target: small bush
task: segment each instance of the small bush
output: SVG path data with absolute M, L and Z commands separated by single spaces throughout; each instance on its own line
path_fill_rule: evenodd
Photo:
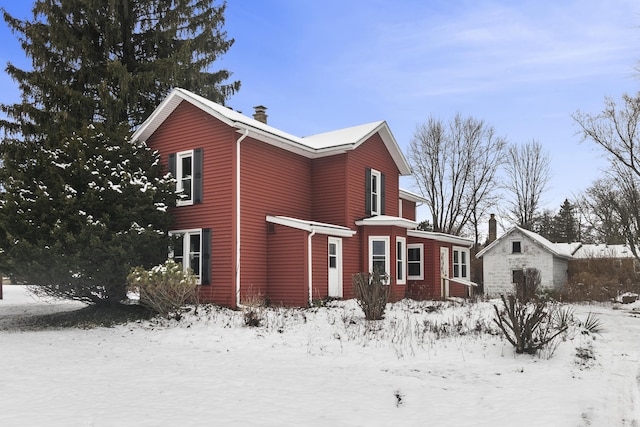
M 359 305 L 363 311 L 367 320 L 382 320 L 386 306 L 389 301 L 390 293 L 390 286 L 384 284 L 389 280 L 387 275 L 376 272 L 372 273 L 359 273 L 352 276 L 355 297 Z
M 181 264 L 176 263 L 172 260 L 168 260 L 164 264 L 156 266 L 149 270 L 139 267 L 134 268 L 127 277 L 128 291 L 139 294 L 140 304 L 167 318 L 174 318 L 178 319 L 181 317 L 180 310 L 184 305 L 191 303 L 197 303 L 197 297 L 198 293 L 195 276 L 189 272 L 185 273 Z
M 516 291 L 516 298 L 522 302 L 526 303 L 535 298 L 541 282 L 541 278 L 540 271 L 535 268 L 528 268 L 524 270 L 522 275 L 515 285 Z
M 260 327 L 264 319 L 264 312 L 268 304 L 266 298 L 258 293 L 255 293 L 251 290 L 249 295 L 244 297 L 241 302 L 243 313 L 245 326 L 252 327 Z
M 526 353 L 534 354 L 567 329 L 566 324 L 558 329 L 554 328 L 550 313 L 547 309 L 547 301 L 543 299 L 533 302 L 524 302 L 518 299 L 513 294 L 506 297 L 502 294 L 501 298 L 504 306 L 502 311 L 494 304 L 495 316 L 494 321 L 503 333 L 505 337 L 515 348 L 518 354 Z

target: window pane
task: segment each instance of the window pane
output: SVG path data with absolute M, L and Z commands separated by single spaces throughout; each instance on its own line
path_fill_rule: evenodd
M 181 168 L 182 174 L 181 178 L 186 178 L 191 176 L 192 174 L 192 160 L 191 156 L 184 156 L 186 157 L 182 157 Z
M 330 256 L 329 259 L 329 267 L 332 268 L 337 268 L 337 258 L 334 256 Z
M 385 255 L 385 242 L 380 240 L 374 240 L 372 244 L 373 245 L 372 252 L 374 256 L 377 255 Z
M 420 264 L 418 263 L 409 263 L 408 266 L 408 275 L 411 276 L 419 276 L 420 274 Z
M 414 261 L 412 262 L 420 261 L 420 249 L 418 248 L 409 248 L 408 251 L 408 261 L 410 262 Z
M 379 260 L 374 258 L 373 263 L 373 271 L 382 274 L 386 274 L 386 263 L 384 259 Z
M 461 262 L 462 264 L 466 264 L 467 260 L 466 262 L 466 252 L 462 251 L 461 254 Z
M 454 264 L 453 269 L 454 267 L 453 276 L 456 277 L 460 277 L 459 272 L 459 264 Z
M 453 254 L 453 261 L 454 263 L 458 263 L 459 261 L 459 251 L 455 251 L 454 249 Z
M 180 263 L 183 264 L 184 249 L 183 244 L 184 246 L 184 236 L 180 235 L 176 240 L 173 247 L 173 258 L 176 263 Z
M 332 243 L 330 243 L 329 246 L 329 254 L 332 255 L 336 255 L 336 244 Z
M 512 252 L 515 253 L 520 253 L 521 251 L 521 242 L 519 241 L 516 241 L 512 242 Z

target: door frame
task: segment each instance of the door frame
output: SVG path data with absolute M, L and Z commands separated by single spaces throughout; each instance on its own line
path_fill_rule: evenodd
M 343 291 L 343 265 L 342 242 L 342 238 L 329 236 L 327 246 L 328 253 L 327 260 L 327 281 L 328 285 L 327 294 L 329 297 L 342 298 L 344 294 Z M 331 261 L 330 262 L 331 256 L 330 248 L 333 243 L 336 247 L 336 263 L 337 277 L 333 280 L 337 279 L 337 283 L 334 283 L 332 288 Z M 333 290 L 337 291 L 332 293 Z

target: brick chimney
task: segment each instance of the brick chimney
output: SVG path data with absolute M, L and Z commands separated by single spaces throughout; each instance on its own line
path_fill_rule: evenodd
M 267 117 L 266 111 L 267 107 L 261 105 L 253 107 L 255 111 L 255 112 L 253 116 L 254 119 L 261 122 L 265 124 L 267 124 Z
M 494 214 L 490 214 L 490 216 L 488 228 L 488 242 L 489 244 L 496 240 L 497 236 L 497 222 Z

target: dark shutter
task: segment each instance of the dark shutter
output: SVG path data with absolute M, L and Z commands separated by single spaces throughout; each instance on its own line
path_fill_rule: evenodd
M 380 215 L 385 215 L 385 177 L 384 173 L 380 173 Z
M 168 159 L 168 170 L 172 177 L 177 179 L 176 174 L 176 153 L 170 153 Z
M 194 152 L 194 204 L 202 203 L 202 195 L 203 191 L 202 184 L 203 154 L 203 149 L 195 149 Z
M 202 230 L 202 257 L 201 280 L 201 285 L 211 285 L 211 266 L 212 262 L 211 257 L 211 229 L 207 228 Z
M 366 168 L 365 171 L 365 212 L 366 216 L 370 216 L 371 214 L 371 168 Z

